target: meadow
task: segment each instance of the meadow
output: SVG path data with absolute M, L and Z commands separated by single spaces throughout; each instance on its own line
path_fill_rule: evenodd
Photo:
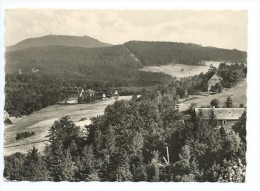
M 43 152 L 44 147 L 47 142 L 48 138 L 46 137 L 49 129 L 55 121 L 59 119 L 64 116 L 68 115 L 72 121 L 82 128 L 86 125 L 90 124 L 90 118 L 104 114 L 104 111 L 107 106 L 114 103 L 115 99 L 105 99 L 107 100 L 98 101 L 88 104 L 62 105 L 54 105 L 35 112 L 30 115 L 17 119 L 13 118 L 14 124 L 5 127 L 4 155 L 9 155 L 16 152 L 26 153 L 28 150 L 32 149 L 33 146 Z M 35 132 L 35 135 L 24 139 L 16 140 L 16 134 L 26 131 L 31 131 Z M 129 100 L 133 96 L 121 96 L 117 99 L 122 100 Z

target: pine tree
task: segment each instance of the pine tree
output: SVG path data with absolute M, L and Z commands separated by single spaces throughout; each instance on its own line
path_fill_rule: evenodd
M 77 167 L 75 175 L 78 180 L 82 181 L 93 180 L 94 177 L 96 181 L 98 178 L 99 180 L 98 175 L 95 170 L 95 164 L 96 160 L 94 155 L 92 146 L 85 146 L 82 151 L 81 156 L 78 157 L 78 159 L 75 164 Z M 95 178 L 94 176 L 95 174 Z
M 74 150 L 75 146 L 73 146 L 75 142 L 79 137 L 79 128 L 75 126 L 75 124 L 71 121 L 70 121 L 68 116 L 66 116 L 62 118 L 61 117 L 60 121 L 55 121 L 52 127 L 51 127 L 49 131 L 49 136 L 48 134 L 50 144 L 45 149 L 45 157 L 48 169 L 49 169 L 50 173 L 51 176 L 54 181 L 62 181 L 64 180 L 71 181 L 73 180 L 73 176 L 75 172 L 75 165 L 73 161 L 72 160 L 71 152 L 69 149 L 73 148 L 72 152 L 76 153 Z
M 28 151 L 27 155 L 25 159 L 24 166 L 24 175 L 26 178 L 26 180 L 34 181 L 38 181 L 49 180 L 49 178 L 50 178 L 48 169 L 46 168 L 46 164 L 40 155 L 40 154 L 36 148 L 34 146 L 33 149 L 29 151 Z
M 226 99 L 224 107 L 225 106 L 227 108 L 233 108 L 234 107 L 233 102 L 230 96 L 229 95 Z
M 246 110 L 242 115 L 239 120 L 232 128 L 236 133 L 238 133 L 241 139 L 245 146 L 246 144 L 246 125 L 247 117 Z
M 211 127 L 211 129 L 210 130 L 212 131 L 215 127 L 216 129 L 217 123 L 217 119 L 215 114 L 214 109 L 212 109 L 209 111 L 208 118 L 208 123 L 209 127 Z
M 121 148 L 119 148 L 112 156 L 110 162 L 109 173 L 110 171 L 109 179 L 113 181 L 131 181 L 132 179 L 132 175 L 130 169 L 129 158 L 127 153 L 125 149 Z
M 9 180 L 14 181 L 12 180 L 20 181 L 25 180 L 24 175 L 24 162 L 25 158 L 24 154 L 19 153 L 15 153 L 9 156 L 5 157 L 5 163 L 4 176 Z
M 148 164 L 147 173 L 147 179 L 148 181 L 157 182 L 160 180 L 159 169 L 158 162 L 159 164 L 159 152 L 157 151 L 153 151 L 153 157 L 149 165 Z

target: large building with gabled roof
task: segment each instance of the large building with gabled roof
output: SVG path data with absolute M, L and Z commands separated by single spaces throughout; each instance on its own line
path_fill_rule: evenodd
M 195 108 L 195 115 L 198 116 L 201 111 L 204 119 L 208 119 L 209 115 L 211 110 L 213 110 L 215 115 L 218 122 L 218 126 L 229 128 L 231 128 L 234 124 L 238 122 L 242 115 L 245 111 L 245 108 Z

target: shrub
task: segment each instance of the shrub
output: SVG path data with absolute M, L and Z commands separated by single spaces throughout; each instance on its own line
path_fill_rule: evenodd
M 25 131 L 27 132 L 17 133 L 16 137 L 16 141 L 17 140 L 29 137 L 35 135 L 35 132 L 31 131 Z

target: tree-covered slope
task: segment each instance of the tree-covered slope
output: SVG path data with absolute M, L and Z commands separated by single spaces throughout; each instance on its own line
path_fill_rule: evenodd
M 247 53 L 242 51 L 237 50 L 233 50 L 223 49 L 211 47 L 205 47 L 198 45 L 189 43 L 187 44 L 183 43 L 171 42 L 158 42 L 136 41 L 130 41 L 125 44 L 134 55 L 141 61 L 143 65 L 147 66 L 158 65 L 163 65 L 171 63 L 185 64 L 192 65 L 196 65 L 201 64 L 201 61 L 211 61 L 234 62 L 242 62 L 246 63 Z
M 159 82 L 171 79 L 170 76 L 163 74 L 149 74 L 138 70 L 143 67 L 141 63 L 135 60 L 128 49 L 123 45 L 118 45 L 116 46 L 97 48 L 87 48 L 73 47 L 59 46 L 37 47 L 16 51 L 11 51 L 6 53 L 6 74 L 16 74 L 19 72 L 23 74 L 34 74 L 40 76 L 54 76 L 59 78 L 69 80 L 71 78 L 83 78 L 89 81 L 104 81 L 108 82 L 113 81 L 120 81 L 124 85 L 136 85 L 146 81 L 155 81 Z

